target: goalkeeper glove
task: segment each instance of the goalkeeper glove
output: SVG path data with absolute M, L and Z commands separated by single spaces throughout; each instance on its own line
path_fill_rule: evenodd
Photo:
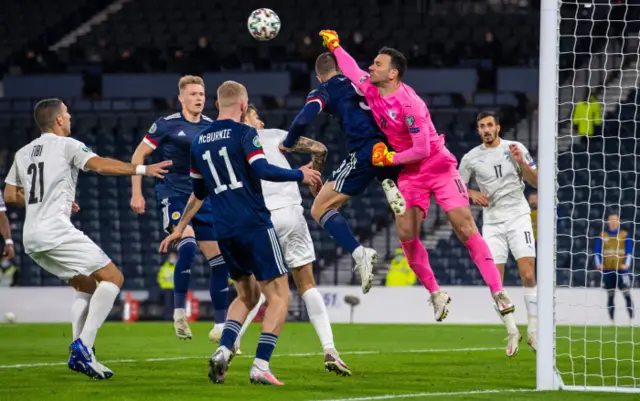
M 322 30 L 319 34 L 323 39 L 323 46 L 332 52 L 337 48 L 340 47 L 339 38 L 337 32 L 333 30 Z
M 378 167 L 393 166 L 393 159 L 395 155 L 395 152 L 389 150 L 386 144 L 382 142 L 378 142 L 380 143 L 375 144 L 372 151 L 372 164 Z

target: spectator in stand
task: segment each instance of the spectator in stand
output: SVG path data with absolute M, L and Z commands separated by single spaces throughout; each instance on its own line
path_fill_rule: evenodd
M 169 72 L 177 73 L 181 75 L 190 75 L 190 64 L 189 59 L 180 48 L 172 50 L 168 60 L 167 67 Z
M 303 61 L 305 61 L 312 71 L 315 65 L 315 60 L 318 54 L 318 50 L 314 47 L 312 38 L 308 35 L 305 35 L 299 47 L 298 52 Z
M 15 265 L 11 259 L 4 258 L 0 263 L 0 288 L 7 287 L 14 287 L 19 285 L 19 274 L 20 272 L 18 266 Z
M 575 107 L 573 115 L 573 123 L 579 135 L 591 137 L 595 135 L 600 137 L 600 128 L 602 124 L 602 116 L 601 105 L 594 96 L 589 96 L 588 98 L 578 103 Z
M 538 197 L 537 192 L 531 192 L 528 197 L 528 201 L 531 211 L 530 213 L 532 226 L 533 235 L 534 239 L 537 238 L 537 213 Z
M 217 54 L 214 49 L 210 45 L 209 40 L 205 36 L 201 36 L 198 40 L 198 43 L 195 50 L 190 54 L 194 65 L 194 69 L 192 72 L 197 75 L 202 75 L 202 72 L 219 70 L 220 65 Z
M 417 277 L 410 267 L 407 259 L 402 248 L 396 248 L 395 255 L 390 264 L 388 273 L 386 277 L 386 286 L 414 286 L 417 282 Z
M 178 257 L 177 252 L 173 251 L 168 253 L 167 259 L 163 265 L 160 268 L 157 275 L 157 282 L 163 296 L 164 302 L 163 319 L 169 321 L 173 320 L 173 316 L 174 304 L 173 299 L 174 279 L 173 279 L 175 267 Z

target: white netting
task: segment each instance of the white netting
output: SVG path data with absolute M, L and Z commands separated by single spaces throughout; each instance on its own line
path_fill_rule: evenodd
M 607 228 L 607 216 L 611 213 L 619 214 L 622 229 L 628 231 L 635 246 L 636 224 L 640 223 L 640 214 L 637 209 L 640 204 L 640 163 L 639 154 L 640 118 L 638 89 L 640 85 L 638 66 L 639 53 L 640 5 L 633 1 L 565 1 L 559 1 L 559 86 L 557 178 L 556 292 L 555 296 L 556 342 L 556 366 L 566 386 L 586 387 L 590 386 L 640 389 L 640 330 L 627 314 L 626 300 L 620 291 L 615 290 L 615 324 L 611 323 L 608 315 L 607 292 L 600 287 L 604 279 L 627 283 L 638 288 L 640 269 L 631 258 L 628 276 L 602 273 L 596 269 L 595 252 L 596 241 Z M 612 253 L 616 239 L 604 241 L 604 254 Z M 633 288 L 631 298 L 640 305 L 640 291 Z

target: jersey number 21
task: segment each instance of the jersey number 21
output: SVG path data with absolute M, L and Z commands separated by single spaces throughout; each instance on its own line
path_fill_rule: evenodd
M 229 189 L 234 190 L 243 187 L 243 183 L 237 180 L 237 177 L 233 168 L 230 161 L 226 146 L 220 149 L 218 153 L 224 160 L 227 171 L 229 178 L 229 184 L 222 184 L 219 176 L 217 171 L 214 166 L 212 161 L 212 157 L 210 152 L 208 149 L 201 157 L 206 161 L 208 165 L 216 185 L 214 192 L 216 195 Z

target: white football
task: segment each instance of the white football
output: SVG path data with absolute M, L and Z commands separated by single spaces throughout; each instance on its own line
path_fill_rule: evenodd
M 260 41 L 267 41 L 276 37 L 281 29 L 281 22 L 279 17 L 273 10 L 265 8 L 261 8 L 253 11 L 248 18 L 247 25 L 249 31 L 252 37 Z
M 5 321 L 8 323 L 15 323 L 16 319 L 16 317 L 14 313 L 12 312 L 6 312 L 4 318 L 5 316 Z

